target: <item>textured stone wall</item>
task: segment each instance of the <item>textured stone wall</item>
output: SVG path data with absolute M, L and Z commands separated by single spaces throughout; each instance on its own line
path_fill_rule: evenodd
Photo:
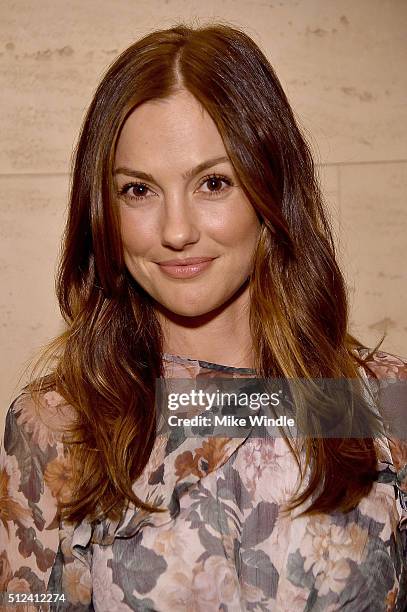
M 328 204 L 333 215 L 341 261 L 348 280 L 352 306 L 352 330 L 370 346 L 387 330 L 384 349 L 407 356 L 406 274 L 407 216 L 406 198 L 407 186 L 407 36 L 407 3 L 403 0 L 286 0 L 120 0 L 72 0 L 66 3 L 49 0 L 4 0 L 0 10 L 0 85 L 1 91 L 0 134 L 0 270 L 1 278 L 0 323 L 1 364 L 0 373 L 0 414 L 4 412 L 24 380 L 23 367 L 43 343 L 62 328 L 53 293 L 53 277 L 67 198 L 70 158 L 83 115 L 103 71 L 122 49 L 151 29 L 169 26 L 178 21 L 201 22 L 220 19 L 244 28 L 263 48 L 276 70 L 314 152 Z

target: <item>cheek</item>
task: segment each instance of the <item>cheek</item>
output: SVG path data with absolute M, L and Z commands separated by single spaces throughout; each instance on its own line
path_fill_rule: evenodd
M 235 248 L 242 250 L 252 247 L 257 243 L 261 225 L 254 210 L 251 205 L 245 202 L 238 201 L 233 203 L 230 207 L 221 211 L 217 217 L 212 217 L 208 222 L 208 226 L 210 226 L 213 237 L 220 243 L 227 247 Z
M 157 234 L 156 228 L 151 220 L 136 214 L 135 210 L 125 209 L 120 212 L 120 224 L 121 234 L 124 250 L 131 255 L 137 255 L 145 253 L 153 246 L 155 238 Z

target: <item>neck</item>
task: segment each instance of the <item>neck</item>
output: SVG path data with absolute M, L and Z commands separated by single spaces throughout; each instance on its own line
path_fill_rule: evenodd
M 157 307 L 157 315 L 162 326 L 164 337 L 163 348 L 166 353 L 177 354 L 182 356 L 235 367 L 253 368 L 253 349 L 249 323 L 249 291 L 248 284 L 245 284 L 228 302 L 208 313 L 194 317 L 187 317 L 167 311 L 161 306 Z

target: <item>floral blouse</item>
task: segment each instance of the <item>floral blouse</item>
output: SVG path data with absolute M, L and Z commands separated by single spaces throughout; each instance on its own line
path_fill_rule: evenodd
M 68 524 L 59 518 L 58 503 L 69 498 L 70 466 L 61 439 L 52 425 L 69 420 L 72 410 L 55 391 L 44 393 L 40 416 L 26 391 L 16 399 L 7 414 L 5 436 L 0 461 L 0 597 L 0 609 L 116 612 L 143 611 L 189 612 L 288 611 L 402 612 L 407 606 L 407 564 L 406 557 L 407 511 L 407 444 L 405 440 L 378 441 L 379 475 L 369 495 L 351 512 L 298 516 L 302 507 L 288 514 L 280 511 L 297 485 L 298 469 L 284 438 L 254 438 L 249 433 L 241 438 L 189 437 L 171 445 L 164 436 L 158 436 L 148 465 L 132 488 L 139 497 L 166 509 L 162 514 L 142 511 L 129 504 L 121 521 Z M 255 377 L 254 370 L 228 367 L 164 353 L 166 377 L 182 378 L 217 377 Z M 378 351 L 368 363 L 381 379 L 407 379 L 407 360 Z M 359 348 L 359 355 L 365 357 L 369 350 Z

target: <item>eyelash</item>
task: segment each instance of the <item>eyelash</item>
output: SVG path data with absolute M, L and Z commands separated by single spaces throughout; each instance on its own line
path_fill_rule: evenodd
M 136 195 L 129 196 L 128 191 L 133 187 L 141 185 L 146 187 L 149 189 L 148 185 L 140 181 L 136 181 L 125 184 L 118 192 L 119 197 L 127 196 L 130 200 L 141 200 L 145 198 L 145 195 L 135 196 Z M 226 183 L 228 187 L 234 186 L 231 179 L 223 175 L 214 173 L 209 175 L 202 177 L 199 188 L 203 186 L 207 182 L 212 179 L 218 179 Z M 205 193 L 211 197 L 216 198 L 223 193 L 224 189 L 217 191 L 208 191 Z

